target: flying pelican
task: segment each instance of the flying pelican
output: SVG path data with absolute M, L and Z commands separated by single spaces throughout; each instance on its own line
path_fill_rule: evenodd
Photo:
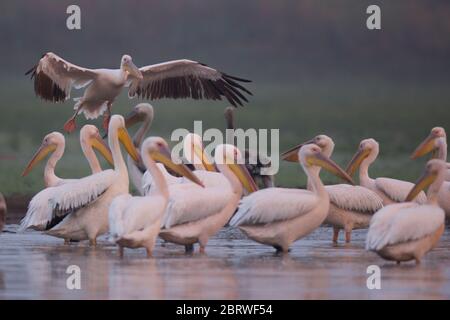
M 443 127 L 434 127 L 429 135 L 416 149 L 413 153 L 411 157 L 413 159 L 423 156 L 428 153 L 432 152 L 435 157 L 445 162 L 447 161 L 447 148 L 446 133 Z M 447 217 L 450 218 L 450 173 L 447 162 L 446 178 L 442 185 L 438 195 L 438 203 L 445 212 Z
M 22 174 L 22 176 L 28 175 L 34 167 L 50 153 L 52 153 L 47 162 L 44 171 L 44 183 L 46 188 L 57 186 L 65 183 L 77 181 L 77 179 L 62 179 L 55 174 L 55 168 L 58 161 L 60 160 L 64 153 L 65 147 L 65 138 L 60 132 L 52 132 L 44 137 L 42 144 L 28 164 Z M 92 173 L 96 173 L 102 171 L 98 160 L 93 150 L 94 149 L 98 150 L 103 157 L 112 165 L 113 164 L 111 152 L 101 138 L 97 128 L 92 125 L 84 125 L 80 131 L 80 144 L 84 155 L 90 166 Z
M 202 188 L 195 184 L 177 184 L 169 186 L 170 199 L 163 222 L 163 227 L 159 235 L 163 240 L 185 246 L 186 251 L 189 252 L 193 250 L 193 244 L 198 242 L 200 246 L 200 253 L 204 253 L 208 239 L 219 231 L 229 220 L 234 213 L 242 196 L 243 191 L 243 187 L 249 192 L 254 192 L 257 187 L 244 165 L 239 164 L 242 160 L 240 152 L 237 148 L 231 145 L 218 145 L 215 149 L 215 164 L 220 172 L 224 175 L 230 184 L 230 188 L 225 188 L 221 185 Z
M 1 233 L 6 223 L 6 219 L 7 207 L 6 202 L 4 197 L 0 192 L 0 233 Z
M 75 130 L 75 117 L 82 111 L 87 119 L 94 119 L 106 112 L 104 120 L 105 130 L 110 117 L 112 104 L 124 87 L 129 87 L 128 94 L 130 98 L 136 96 L 152 100 L 164 98 L 186 98 L 216 100 L 220 100 L 224 97 L 234 106 L 243 105 L 243 101 L 247 101 L 243 93 L 251 94 L 252 93 L 237 82 L 249 82 L 251 81 L 231 76 L 198 62 L 184 59 L 171 61 L 139 68 L 133 63 L 131 56 L 127 55 L 122 56 L 119 69 L 90 69 L 81 67 L 68 62 L 52 52 L 48 52 L 42 56 L 38 63 L 27 72 L 34 81 L 34 89 L 37 96 L 52 102 L 63 102 L 69 98 L 72 87 L 76 89 L 87 87 L 82 98 L 78 98 L 74 108 L 76 113 L 64 124 L 64 130 L 68 132 Z
M 397 261 L 397 262 L 413 260 L 418 264 L 426 253 L 435 247 L 444 230 L 445 212 L 438 206 L 438 193 L 445 178 L 447 168 L 444 161 L 436 159 L 432 159 L 427 163 L 424 174 L 416 183 L 408 195 L 404 203 L 393 204 L 386 206 L 375 214 L 372 218 L 366 240 L 366 250 L 375 251 L 378 255 L 387 260 Z M 419 204 L 415 202 L 411 202 L 417 194 L 428 186 L 427 201 L 423 204 Z
M 248 170 L 258 185 L 264 188 L 274 187 L 274 175 L 261 175 L 261 169 L 270 167 L 270 161 L 264 156 L 260 153 L 258 153 L 253 150 L 246 149 L 244 152 L 245 159 L 245 163 Z M 234 107 L 230 106 L 225 109 L 225 113 L 224 113 L 227 126 L 227 129 L 235 130 L 234 115 Z M 250 162 L 251 159 L 256 159 L 257 163 L 255 164 Z
M 109 211 L 109 221 L 111 240 L 119 245 L 119 255 L 123 257 L 123 247 L 135 248 L 142 247 L 146 248 L 147 256 L 150 257 L 157 237 L 160 230 L 162 219 L 165 212 L 169 197 L 169 191 L 168 186 L 162 173 L 154 161 L 160 161 L 182 176 L 186 177 L 195 183 L 201 185 L 200 180 L 192 173 L 188 167 L 182 164 L 176 164 L 172 162 L 170 152 L 167 143 L 161 137 L 150 137 L 145 140 L 141 149 L 141 155 L 147 169 L 155 179 L 156 191 L 147 196 L 133 197 L 129 194 L 120 195 L 112 201 Z
M 239 227 L 250 239 L 260 243 L 272 246 L 278 251 L 287 252 L 291 243 L 309 234 L 321 225 L 327 216 L 330 204 L 329 195 L 320 179 L 317 167 L 319 166 L 353 184 L 352 179 L 336 164 L 322 153 L 320 147 L 314 144 L 308 144 L 301 147 L 298 153 L 298 159 L 310 182 L 311 191 L 298 189 L 278 188 L 269 188 L 261 190 L 243 198 L 235 215 L 230 222 L 231 226 Z
M 346 170 L 349 175 L 353 176 L 359 167 L 359 175 L 360 185 L 369 189 L 377 193 L 383 200 L 383 205 L 386 205 L 399 202 L 404 202 L 409 192 L 414 185 L 413 183 L 405 181 L 389 178 L 378 178 L 374 179 L 370 178 L 368 171 L 370 166 L 377 158 L 379 151 L 379 143 L 373 139 L 366 139 L 361 141 L 358 149 L 348 165 Z M 421 204 L 426 202 L 426 196 L 424 192 L 419 192 L 415 201 Z
M 125 118 L 125 122 L 128 129 L 136 123 L 141 123 L 140 127 L 136 132 L 133 137 L 133 142 L 138 151 L 139 150 L 146 135 L 150 128 L 154 118 L 154 110 L 152 106 L 148 103 L 138 103 L 133 109 Z M 140 195 L 144 195 L 143 183 L 142 182 L 143 175 L 146 169 L 144 163 L 138 163 L 134 162 L 132 158 L 128 154 L 127 159 L 127 164 L 129 172 L 130 179 L 135 188 Z
M 68 183 L 45 189 L 32 198 L 43 197 L 49 200 L 41 207 L 34 208 L 31 202 L 28 212 L 21 224 L 22 229 L 36 225 L 47 230 L 47 234 L 65 239 L 78 240 L 89 239 L 91 245 L 96 245 L 97 236 L 108 231 L 108 209 L 111 202 L 117 195 L 128 193 L 129 182 L 127 168 L 120 149 L 119 141 L 123 143 L 127 151 L 137 162 L 139 156 L 125 127 L 125 122 L 122 116 L 113 115 L 109 124 L 108 142 L 112 153 L 114 169 L 105 170 L 80 179 L 75 182 Z M 41 221 L 30 221 L 29 217 L 39 216 Z M 31 211 L 40 210 L 35 214 Z
M 328 193 L 330 200 L 330 207 L 327 217 L 324 222 L 325 223 L 333 226 L 333 242 L 337 243 L 340 230 L 344 228 L 345 234 L 345 240 L 348 244 L 351 240 L 351 233 L 353 229 L 364 229 L 368 227 L 373 214 L 383 207 L 383 201 L 376 193 L 364 187 L 345 184 L 338 184 L 334 185 L 328 185 L 324 187 Z M 322 134 L 283 153 L 282 158 L 287 161 L 298 162 L 298 149 L 304 145 L 313 143 L 319 146 L 326 157 L 330 158 L 333 152 L 335 144 L 331 138 Z M 308 178 L 307 189 L 311 191 L 312 189 L 311 181 Z M 310 170 L 320 172 L 321 167 L 315 167 Z

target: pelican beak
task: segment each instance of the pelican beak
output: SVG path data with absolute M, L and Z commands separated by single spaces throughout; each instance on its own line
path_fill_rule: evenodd
M 416 149 L 411 156 L 411 159 L 416 159 L 425 155 L 435 150 L 435 141 L 437 137 L 435 135 L 431 134 L 416 148 Z
M 114 164 L 111 151 L 107 145 L 104 141 L 100 136 L 101 135 L 95 135 L 97 136 L 91 138 L 90 141 L 90 145 L 95 149 L 100 152 L 100 153 L 108 163 L 112 166 L 114 166 Z
M 246 190 L 250 193 L 257 191 L 258 191 L 258 188 L 254 180 L 248 171 L 244 164 L 228 163 L 227 165 L 236 176 L 242 184 Z
M 193 182 L 203 187 L 205 187 L 201 181 L 186 165 L 182 164 L 177 164 L 172 161 L 171 155 L 169 149 L 164 146 L 160 146 L 159 150 L 150 152 L 150 155 L 154 161 L 158 161 L 178 174 L 187 178 Z
M 217 168 L 214 163 L 211 162 L 208 157 L 203 148 L 197 145 L 194 145 L 193 148 L 194 153 L 196 154 L 199 159 L 201 159 L 203 165 L 207 171 L 216 172 L 218 172 Z
M 131 127 L 140 121 L 139 113 L 135 110 L 134 109 L 126 115 L 125 120 L 125 124 L 126 128 L 130 128 Z
M 125 128 L 119 128 L 118 131 L 118 136 L 120 141 L 123 145 L 128 153 L 136 163 L 140 163 L 140 157 L 138 152 L 134 145 L 130 136 L 128 132 Z
M 315 165 L 319 166 L 333 174 L 341 178 L 349 183 L 353 185 L 355 185 L 355 184 L 351 177 L 341 168 L 333 161 L 332 160 L 321 153 L 317 153 L 317 154 L 307 157 L 307 163 L 310 165 Z
M 349 176 L 353 176 L 361 164 L 364 159 L 368 157 L 371 151 L 370 149 L 359 149 L 354 155 L 353 157 L 347 166 L 346 171 Z
M 49 153 L 54 151 L 56 149 L 56 145 L 54 144 L 49 144 L 43 143 L 36 152 L 24 170 L 22 174 L 22 178 L 23 177 L 29 174 L 35 165 L 37 164 L 45 158 Z
M 299 162 L 298 153 L 299 149 L 303 146 L 309 144 L 314 144 L 314 140 L 309 140 L 305 142 L 291 148 L 281 154 L 281 159 L 290 162 Z
M 437 176 L 437 172 L 432 172 L 428 170 L 426 170 L 422 176 L 418 179 L 415 185 L 411 190 L 407 196 L 405 200 L 407 202 L 413 201 L 416 196 L 423 190 L 433 183 L 436 180 Z
M 140 80 L 144 79 L 143 78 L 142 72 L 137 67 L 131 60 L 126 66 L 126 71 L 133 76 L 139 79 Z

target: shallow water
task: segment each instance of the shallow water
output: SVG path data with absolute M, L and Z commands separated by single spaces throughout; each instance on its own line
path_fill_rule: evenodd
M 185 255 L 183 247 L 170 244 L 163 246 L 160 241 L 155 248 L 154 258 L 146 259 L 144 250 L 125 250 L 125 257 L 121 260 L 117 255 L 117 249 L 102 236 L 97 248 L 89 248 L 86 242 L 64 245 L 62 240 L 31 231 L 20 234 L 14 232 L 18 225 L 8 225 L 5 232 L 0 235 L 0 299 L 397 299 L 450 299 L 450 230 L 447 228 L 437 248 L 428 254 L 420 265 L 416 266 L 414 262 L 397 265 L 384 261 L 373 253 L 363 251 L 365 231 L 354 231 L 352 245 L 341 244 L 334 246 L 331 242 L 331 228 L 323 227 L 293 245 L 290 253 L 284 256 L 276 255 L 273 249 L 248 240 L 238 231 L 226 228 L 209 242 L 206 255 Z M 81 271 L 81 290 L 68 290 L 66 284 L 67 277 L 66 270 L 69 265 L 78 265 Z M 366 271 L 369 265 L 378 265 L 381 269 L 381 290 L 369 290 L 366 285 L 368 275 Z

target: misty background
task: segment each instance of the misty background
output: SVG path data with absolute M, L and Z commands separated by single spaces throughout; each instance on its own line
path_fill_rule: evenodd
M 75 64 L 91 68 L 105 67 L 118 68 L 122 54 L 130 54 L 137 65 L 142 66 L 180 58 L 196 60 L 233 75 L 254 80 L 248 87 L 254 95 L 245 107 L 236 110 L 237 126 L 244 128 L 279 128 L 281 150 L 323 133 L 331 136 L 336 144 L 333 158 L 344 168 L 362 138 L 372 137 L 380 141 L 380 156 L 370 173 L 374 176 L 385 176 L 414 180 L 420 175 L 425 159 L 413 161 L 408 156 L 434 125 L 447 128 L 450 117 L 449 101 L 450 47 L 450 2 L 417 0 L 375 1 L 353 0 L 309 0 L 285 1 L 265 0 L 119 1 L 27 1 L 19 0 L 0 3 L 0 191 L 7 195 L 32 194 L 43 187 L 42 174 L 43 166 L 37 167 L 29 177 L 21 178 L 20 173 L 39 145 L 44 135 L 55 130 L 61 131 L 64 123 L 72 113 L 73 100 L 55 105 L 35 98 L 32 81 L 23 75 L 46 51 L 52 51 Z M 155 109 L 155 120 L 149 134 L 168 138 L 173 130 L 180 127 L 192 129 L 194 120 L 203 120 L 203 127 L 225 128 L 223 112 L 228 103 L 187 100 L 162 100 L 151 102 Z M 68 136 L 65 155 L 56 168 L 61 177 L 75 177 L 87 174 L 88 166 L 82 156 L 77 133 Z M 278 185 L 295 186 L 304 184 L 305 178 L 296 164 L 283 164 L 276 181 Z M 366 7 L 374 3 L 381 7 L 382 30 L 367 30 L 366 25 Z M 66 7 L 74 3 L 81 7 L 81 30 L 73 31 L 66 29 Z M 113 106 L 113 112 L 126 114 L 140 100 L 129 100 L 124 92 Z M 323 173 L 324 181 L 337 182 L 333 177 Z M 72 97 L 82 96 L 82 91 L 72 90 Z M 78 127 L 86 122 L 82 116 L 78 118 Z M 100 125 L 101 118 L 93 123 Z

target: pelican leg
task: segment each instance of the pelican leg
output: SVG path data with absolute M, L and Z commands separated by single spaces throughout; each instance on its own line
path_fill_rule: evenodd
M 146 247 L 147 258 L 151 258 L 152 256 L 152 250 L 149 246 L 147 249 Z
M 65 238 L 64 240 L 64 244 L 67 245 L 71 244 L 70 243 L 70 239 Z
M 201 254 L 205 254 L 205 246 L 201 245 L 199 247 L 199 253 Z
M 340 230 L 339 228 L 333 227 L 333 243 L 337 243 L 338 241 L 339 234 Z
M 96 247 L 97 243 L 96 238 L 92 239 L 89 240 L 89 245 L 93 247 Z
M 123 258 L 124 256 L 124 247 L 119 245 L 119 249 L 118 254 L 119 254 L 119 258 Z
M 190 245 L 185 245 L 185 252 L 186 254 L 190 254 L 193 253 L 194 249 L 194 245 L 192 244 L 188 244 Z
M 64 132 L 65 130 L 68 134 L 69 133 L 73 132 L 76 128 L 76 122 L 75 120 L 78 114 L 81 109 L 82 105 L 80 105 L 76 110 L 72 117 L 64 124 Z
M 106 132 L 107 132 L 109 124 L 109 123 L 111 116 L 111 112 L 112 102 L 108 102 L 107 107 L 107 109 L 104 115 L 103 123 L 103 127 Z
M 345 239 L 346 243 L 350 243 L 351 241 L 351 230 L 349 231 L 345 231 Z

